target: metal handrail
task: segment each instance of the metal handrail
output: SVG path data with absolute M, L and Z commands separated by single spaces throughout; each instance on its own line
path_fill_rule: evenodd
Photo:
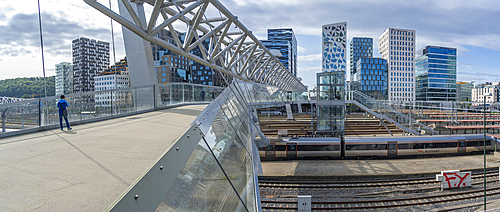
M 390 112 L 395 114 L 399 117 L 404 120 L 408 120 L 410 122 L 408 123 L 401 123 L 412 129 L 417 129 L 412 125 L 415 125 L 420 126 L 422 130 L 423 129 L 433 134 L 439 134 L 437 131 L 427 126 L 422 124 L 417 121 L 387 105 L 380 102 L 361 92 L 355 90 L 351 90 L 346 92 L 346 93 L 350 93 L 348 97 L 352 98 L 352 100 L 356 100 L 362 104 L 363 104 L 368 107 L 366 104 L 368 102 L 375 104 L 380 108 L 383 109 L 378 112 L 385 110 L 391 111 Z M 357 100 L 356 97 L 360 97 Z M 398 122 L 400 121 L 396 120 L 394 120 Z

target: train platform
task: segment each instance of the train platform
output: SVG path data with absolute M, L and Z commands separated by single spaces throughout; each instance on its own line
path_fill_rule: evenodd
M 281 161 L 262 161 L 263 176 L 272 176 L 283 177 L 287 176 L 306 177 L 327 177 L 370 176 L 397 175 L 407 175 L 424 174 L 439 173 L 445 170 L 474 170 L 483 168 L 483 155 L 469 155 L 465 156 L 453 156 L 445 157 L 423 158 L 393 159 L 369 160 L 303 160 Z M 500 153 L 486 154 L 487 168 L 494 168 L 500 166 Z

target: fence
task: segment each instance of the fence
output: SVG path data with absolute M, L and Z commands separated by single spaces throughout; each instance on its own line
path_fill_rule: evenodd
M 178 105 L 198 103 L 209 103 L 213 100 L 223 91 L 224 87 L 219 87 L 182 83 L 168 83 L 139 87 L 97 91 L 65 95 L 69 105 L 68 112 L 68 120 L 72 122 L 97 120 L 108 117 L 120 116 L 133 113 L 164 108 Z M 2 133 L 20 133 L 24 130 L 47 127 L 57 127 L 59 124 L 59 115 L 57 104 L 59 100 L 59 96 L 48 97 L 4 104 L 0 104 L 0 109 L 2 120 Z
M 267 106 L 272 103 L 283 106 L 284 93 L 275 87 L 236 80 L 227 88 L 212 102 L 205 109 L 195 120 L 192 125 L 133 185 L 109 207 L 107 211 L 261 211 L 257 178 L 257 174 L 262 173 L 257 146 L 267 145 L 269 141 L 259 144 L 260 141 L 255 140 L 257 135 L 264 139 L 263 134 L 257 129 L 255 109 Z

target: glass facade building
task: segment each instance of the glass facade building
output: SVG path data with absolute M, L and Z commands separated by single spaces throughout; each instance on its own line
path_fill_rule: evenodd
M 353 88 L 375 99 L 380 100 L 387 100 L 388 96 L 388 81 L 387 60 L 380 58 L 360 58 L 356 64 L 357 70 L 355 76 L 355 80 L 353 84 Z
M 263 45 L 267 47 L 265 48 L 279 50 L 282 55 L 279 59 L 284 66 L 289 69 L 292 74 L 297 78 L 297 40 L 293 31 L 293 29 L 289 28 L 287 29 L 268 29 L 267 41 L 262 41 Z
M 457 101 L 471 101 L 472 97 L 472 89 L 474 88 L 474 84 L 469 82 L 457 82 Z
M 457 101 L 456 66 L 456 54 L 457 52 L 455 48 L 451 48 L 434 46 L 427 46 L 417 51 L 416 66 L 416 100 L 427 101 Z
M 367 58 L 368 57 L 373 57 L 373 38 L 361 37 L 353 37 L 350 43 L 350 70 L 351 80 L 353 80 L 353 75 L 355 75 L 357 70 L 356 65 L 358 60 L 363 57 Z

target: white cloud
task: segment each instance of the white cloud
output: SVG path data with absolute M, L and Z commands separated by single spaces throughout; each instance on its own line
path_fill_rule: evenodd
M 304 56 L 299 55 L 298 58 L 300 64 L 300 62 L 304 62 L 309 61 L 307 62 L 314 61 L 321 61 L 322 59 L 321 54 L 314 54 L 310 55 L 302 55 Z
M 299 45 L 297 49 L 298 53 L 304 53 L 308 51 L 308 49 L 304 47 L 300 46 Z

